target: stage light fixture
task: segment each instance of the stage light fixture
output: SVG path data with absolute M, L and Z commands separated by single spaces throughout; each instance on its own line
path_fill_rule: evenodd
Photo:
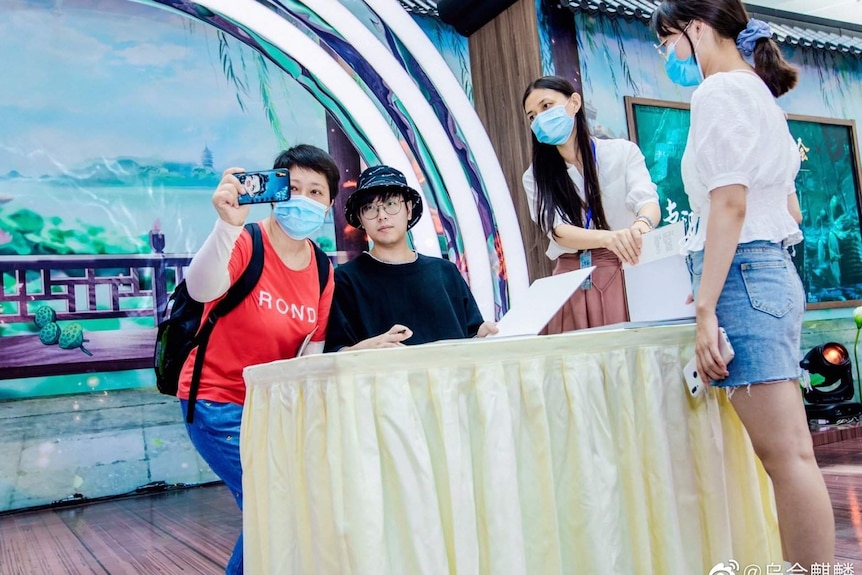
M 838 423 L 858 419 L 862 411 L 862 405 L 851 401 L 854 396 L 854 386 L 850 356 L 845 346 L 835 342 L 830 342 L 813 347 L 800 362 L 801 367 L 809 372 L 812 386 L 804 391 L 804 396 L 807 402 L 806 409 L 809 421 L 820 423 Z

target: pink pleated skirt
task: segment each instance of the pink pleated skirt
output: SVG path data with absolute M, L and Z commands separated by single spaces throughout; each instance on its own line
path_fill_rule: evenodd
M 623 271 L 620 259 L 608 249 L 592 249 L 591 253 L 592 263 L 597 268 L 591 273 L 592 287 L 588 289 L 579 288 L 550 321 L 542 333 L 553 334 L 629 321 Z M 563 254 L 558 258 L 553 274 L 555 275 L 580 269 L 580 254 Z

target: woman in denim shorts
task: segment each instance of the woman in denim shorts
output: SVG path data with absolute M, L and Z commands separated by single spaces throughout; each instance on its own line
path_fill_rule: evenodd
M 801 282 L 786 248 L 801 241 L 799 209 L 794 184 L 801 157 L 788 129 L 785 115 L 774 100 L 795 86 L 797 74 L 783 59 L 766 22 L 750 19 L 740 0 L 665 0 L 653 14 L 652 26 L 659 39 L 669 77 L 679 85 L 698 86 L 691 97 L 691 125 L 682 164 L 682 176 L 693 214 L 686 240 L 696 305 L 696 353 L 699 372 L 715 386 L 725 388 L 773 484 L 785 561 L 805 566 L 834 561 L 834 522 L 830 499 L 815 459 L 799 385 L 800 334 L 805 301 Z M 721 359 L 718 343 L 718 326 L 725 328 L 736 355 L 728 365 Z M 754 68 L 745 60 L 753 58 Z

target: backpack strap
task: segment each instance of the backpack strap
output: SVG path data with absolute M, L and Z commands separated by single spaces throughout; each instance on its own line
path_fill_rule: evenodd
M 250 261 L 246 268 L 237 280 L 228 290 L 226 295 L 207 316 L 195 338 L 197 345 L 197 352 L 189 392 L 186 421 L 191 424 L 194 416 L 195 404 L 209 338 L 219 318 L 225 316 L 238 306 L 252 291 L 258 282 L 262 274 L 264 263 L 264 252 L 262 235 L 258 224 L 251 223 L 245 225 L 245 230 L 251 235 L 252 243 L 252 253 Z
M 313 240 L 311 243 L 314 250 L 318 274 L 320 295 L 322 296 L 329 278 L 330 264 L 329 258 L 326 254 Z

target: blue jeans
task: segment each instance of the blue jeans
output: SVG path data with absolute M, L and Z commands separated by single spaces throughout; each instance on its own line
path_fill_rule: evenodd
M 194 422 L 185 426 L 192 443 L 200 455 L 230 490 L 241 511 L 243 506 L 242 495 L 242 473 L 239 437 L 243 406 L 230 403 L 221 403 L 205 400 L 198 400 L 195 405 Z M 243 537 L 241 532 L 225 570 L 226 575 L 243 575 Z M 180 400 L 183 418 L 185 420 L 188 404 L 187 400 Z
M 719 326 L 724 327 L 736 355 L 728 365 L 729 377 L 711 384 L 717 387 L 735 387 L 753 384 L 798 379 L 802 373 L 799 367 L 802 323 L 805 306 L 805 296 L 802 284 L 788 252 L 780 244 L 763 241 L 755 241 L 738 245 L 716 308 L 716 314 Z M 700 251 L 689 254 L 688 263 L 692 279 L 693 292 L 696 298 L 702 275 L 704 252 Z

